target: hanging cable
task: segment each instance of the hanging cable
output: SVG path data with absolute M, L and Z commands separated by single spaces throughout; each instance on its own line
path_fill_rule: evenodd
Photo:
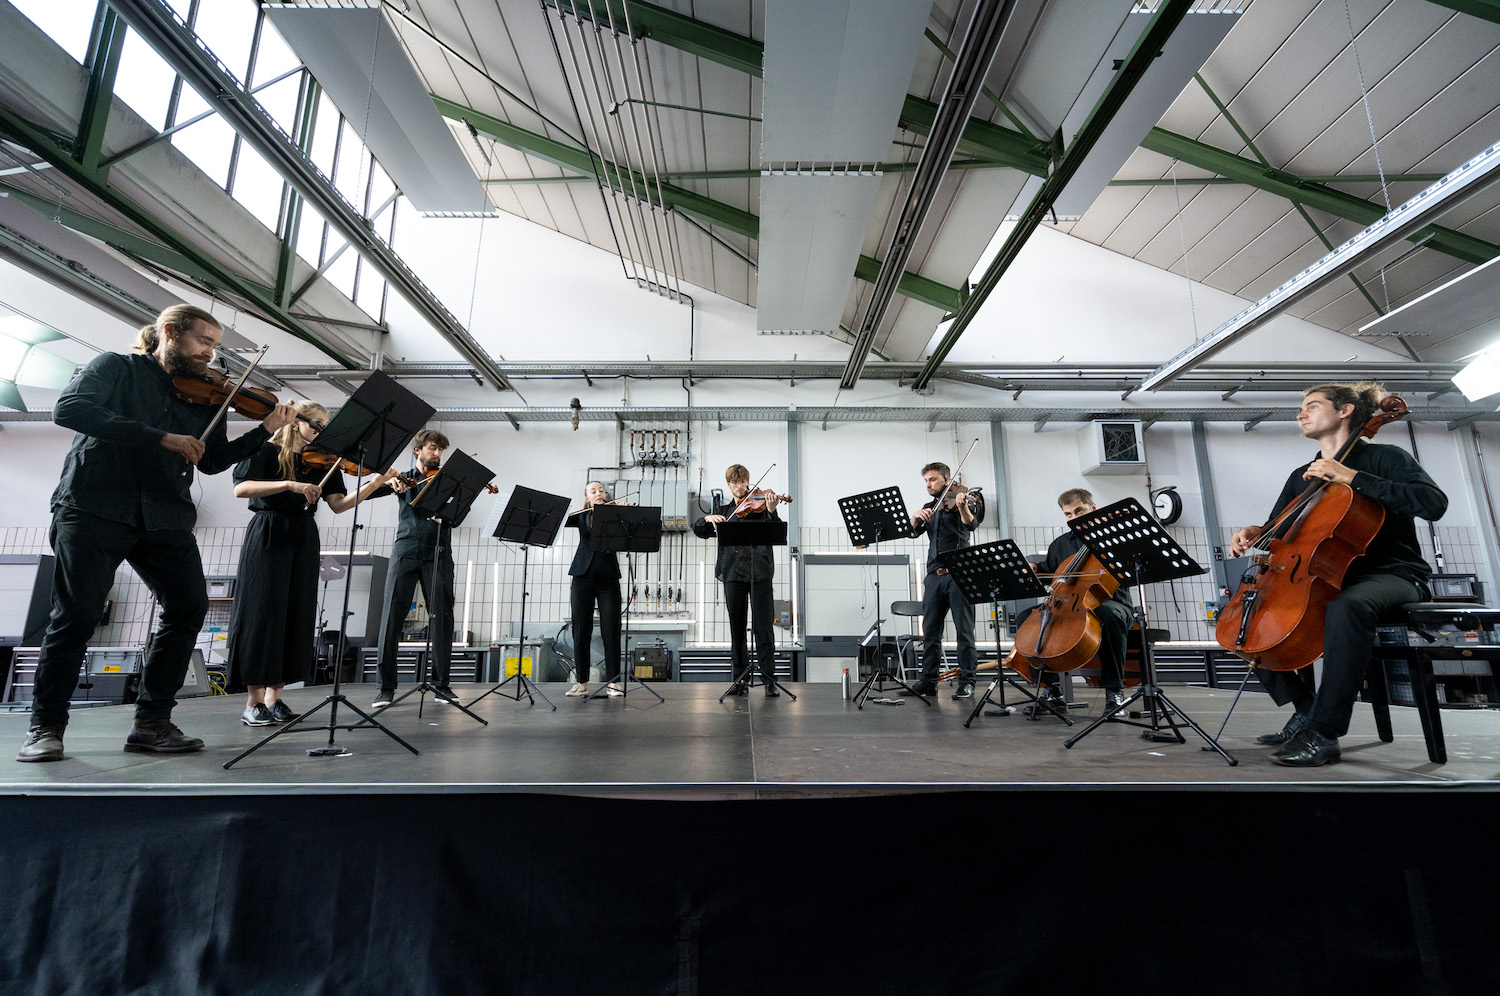
M 1172 185 L 1176 207 L 1176 217 L 1185 276 L 1187 284 L 1194 343 L 1200 340 L 1199 326 L 1196 315 L 1195 298 L 1189 264 L 1183 221 L 1183 209 L 1178 185 L 1177 168 L 1178 160 L 1174 159 L 1171 165 Z

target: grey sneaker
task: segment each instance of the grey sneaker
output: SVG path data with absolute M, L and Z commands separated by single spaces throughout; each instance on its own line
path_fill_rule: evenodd
M 392 704 L 394 697 L 394 692 L 389 690 L 381 690 L 377 695 L 372 703 L 372 709 L 382 709 Z
M 61 760 L 64 756 L 63 737 L 65 725 L 37 725 L 30 728 L 22 747 L 17 756 L 17 762 L 40 762 Z
M 247 726 L 255 727 L 271 725 L 274 721 L 271 711 L 262 703 L 254 703 L 245 709 L 242 715 L 242 723 Z
M 1124 690 L 1112 689 L 1106 691 L 1104 706 L 1104 710 L 1106 713 L 1118 706 L 1122 706 L 1126 702 L 1128 698 Z M 1113 718 L 1126 718 L 1126 713 L 1122 710 L 1115 713 Z

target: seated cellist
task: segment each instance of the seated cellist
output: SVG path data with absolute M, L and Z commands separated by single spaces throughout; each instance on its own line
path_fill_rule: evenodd
M 1272 520 L 1308 486 L 1304 482 L 1321 480 L 1349 486 L 1356 493 L 1385 506 L 1385 518 L 1364 553 L 1350 563 L 1338 595 L 1327 604 L 1324 616 L 1322 679 L 1315 689 L 1311 666 L 1287 672 L 1257 668 L 1259 678 L 1278 705 L 1292 704 L 1295 711 L 1281 731 L 1256 738 L 1259 743 L 1279 746 L 1268 758 L 1281 765 L 1316 766 L 1340 760 L 1339 736 L 1346 734 L 1373 645 L 1378 621 L 1389 609 L 1430 597 L 1425 585 L 1431 574 L 1418 545 L 1414 517 L 1436 520 L 1445 513 L 1449 500 L 1411 455 L 1401 448 L 1358 440 L 1342 462 L 1335 458 L 1377 410 L 1383 393 L 1377 385 L 1324 384 L 1307 389 L 1297 418 L 1304 436 L 1320 443 L 1319 456 L 1290 474 L 1276 503 Z M 1264 527 L 1247 527 L 1232 535 L 1231 556 L 1243 556 L 1261 535 Z
M 1110 600 L 1101 603 L 1093 612 L 1100 623 L 1100 641 L 1098 655 L 1100 666 L 1100 683 L 1106 691 L 1105 712 L 1124 701 L 1124 668 L 1127 638 L 1131 626 L 1134 611 L 1129 589 L 1121 585 Z M 1042 576 L 1053 575 L 1082 549 L 1082 542 L 1069 530 L 1053 540 L 1041 561 L 1029 564 L 1032 569 Z M 1080 487 L 1063 492 L 1057 500 L 1067 522 L 1097 509 L 1091 492 Z M 1057 708 L 1066 708 L 1061 688 L 1054 674 L 1051 682 L 1042 688 L 1039 699 L 1045 702 L 1050 699 Z M 1031 606 L 1021 612 L 1016 621 L 1017 630 L 1035 607 Z M 1018 661 L 1008 665 L 1019 671 L 1025 666 Z M 1024 653 L 1024 648 L 1016 648 L 1011 654 Z

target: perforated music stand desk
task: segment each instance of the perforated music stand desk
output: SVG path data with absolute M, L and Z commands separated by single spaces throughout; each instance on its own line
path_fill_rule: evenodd
M 311 447 L 354 462 L 365 468 L 389 468 L 436 410 L 381 371 L 374 371 L 345 403 Z M 351 702 L 341 691 L 341 666 L 334 667 L 331 693 L 314 706 L 223 765 L 226 769 L 281 735 L 291 732 L 328 731 L 328 747 L 308 749 L 309 756 L 335 756 L 345 752 L 334 744 L 335 731 L 374 727 L 416 755 L 419 751 Z M 353 563 L 358 529 L 359 503 L 355 503 L 350 534 L 349 564 Z M 339 724 L 338 709 L 340 703 L 361 717 L 361 723 Z M 324 706 L 330 707 L 326 723 L 320 726 L 303 725 Z M 336 660 L 342 662 L 347 644 L 346 626 L 340 626 Z M 342 619 L 348 620 L 351 585 L 345 584 Z
M 716 524 L 715 530 L 719 546 L 787 546 L 788 523 L 778 519 L 760 519 L 754 520 L 728 519 L 724 522 Z M 754 651 L 747 642 L 746 660 L 742 671 L 720 697 L 720 701 L 734 691 L 751 688 L 754 678 Z M 795 701 L 797 696 L 775 679 L 773 656 L 771 682 Z M 753 631 L 753 595 L 750 616 Z M 752 587 L 756 584 L 752 576 Z
M 599 505 L 591 509 L 593 517 L 590 532 L 590 546 L 594 551 L 632 554 L 660 552 L 662 532 L 662 508 L 650 506 Z M 632 680 L 663 703 L 665 699 L 653 688 L 634 677 L 634 670 L 629 665 L 629 634 L 630 602 L 626 599 L 624 619 L 622 681 L 622 694 L 628 696 Z M 608 682 L 589 695 L 589 699 L 608 696 Z
M 1136 586 L 1204 574 L 1205 570 L 1190 557 L 1135 498 L 1129 498 L 1070 520 L 1069 527 L 1082 543 L 1124 585 Z M 1098 719 L 1063 744 L 1069 748 L 1138 700 L 1144 699 L 1151 718 L 1148 724 L 1121 718 L 1120 722 L 1145 728 L 1141 738 L 1155 742 L 1186 743 L 1174 714 L 1232 766 L 1238 763 L 1220 744 L 1168 698 L 1157 685 L 1151 639 L 1142 638 L 1141 685 L 1127 700 L 1105 711 Z M 1149 633 L 1145 593 L 1136 600 L 1136 616 L 1144 638 Z M 1170 734 L 1162 731 L 1163 720 L 1170 729 Z
M 489 695 L 495 694 L 518 701 L 525 694 L 530 704 L 534 704 L 533 689 L 555 712 L 556 706 L 524 674 L 525 621 L 526 605 L 529 594 L 526 589 L 529 570 L 529 552 L 532 547 L 549 547 L 554 543 L 562 524 L 569 501 L 567 497 L 546 493 L 517 484 L 493 533 L 496 539 L 523 545 L 523 572 L 521 606 L 517 651 L 517 670 L 515 675 L 504 679 L 474 700 L 471 706 Z M 513 677 L 516 681 L 514 697 L 500 691 Z
M 939 553 L 937 558 L 950 573 L 966 599 L 972 604 L 1045 597 L 1047 590 L 1030 566 L 1028 560 L 1012 539 L 1003 540 Z M 1001 715 L 1009 715 L 1009 708 L 1005 703 L 1003 681 L 1034 702 L 1038 701 L 1026 686 L 1005 674 L 998 624 L 995 633 L 996 675 L 964 724 L 967 729 L 988 703 L 996 689 L 1000 690 Z M 1071 727 L 1072 721 L 1046 704 L 1049 709 Z
M 478 495 L 495 475 L 492 471 L 461 451 L 455 451 L 446 457 L 440 469 L 423 483 L 422 488 L 409 501 L 409 507 L 417 514 L 440 524 L 435 536 L 432 557 L 432 577 L 437 580 L 445 525 L 450 529 L 457 527 L 467 515 Z M 434 644 L 439 635 L 433 633 L 429 616 L 426 653 L 418 668 L 418 684 L 391 702 L 393 706 L 414 694 L 419 694 L 419 718 L 421 714 L 426 694 L 436 689 L 428 679 Z M 484 726 L 490 724 L 454 699 L 447 702 Z M 452 632 L 441 635 L 446 639 L 452 640 Z

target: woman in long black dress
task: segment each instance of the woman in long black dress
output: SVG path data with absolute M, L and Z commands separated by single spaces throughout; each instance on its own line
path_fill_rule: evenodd
M 586 696 L 589 690 L 594 611 L 597 604 L 600 618 L 608 696 L 624 694 L 619 686 L 622 597 L 620 587 L 620 570 L 615 552 L 595 552 L 591 547 L 592 507 L 610 501 L 604 485 L 596 480 L 586 485 L 584 509 L 568 518 L 566 525 L 579 529 L 580 541 L 570 568 L 572 624 L 576 683 L 565 695 L 573 697 Z
M 236 497 L 248 498 L 253 515 L 241 549 L 228 643 L 232 687 L 246 686 L 248 695 L 241 722 L 252 727 L 290 721 L 298 715 L 280 698 L 284 684 L 305 679 L 310 672 L 313 655 L 320 543 L 314 513 L 321 497 L 335 513 L 344 512 L 384 484 L 393 472 L 373 477 L 356 496 L 348 496 L 342 475 L 337 471 L 320 487 L 326 470 L 301 469 L 298 456 L 325 426 L 329 415 L 322 406 L 306 401 L 297 406 L 297 420 L 277 431 L 261 449 L 240 463 L 234 471 Z

